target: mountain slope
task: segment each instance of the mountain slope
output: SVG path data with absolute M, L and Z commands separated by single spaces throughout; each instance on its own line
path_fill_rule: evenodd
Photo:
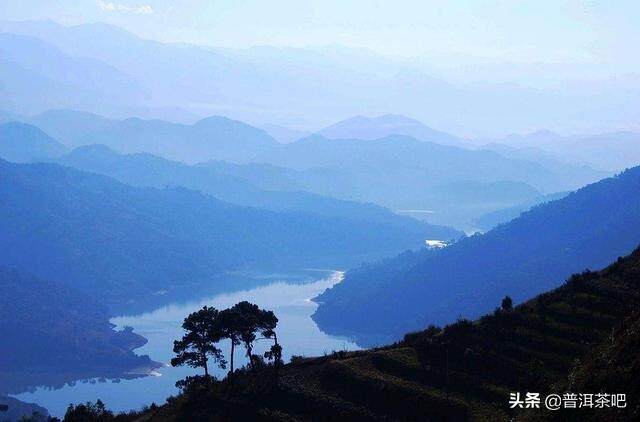
M 440 251 L 422 251 L 370 265 L 348 272 L 343 282 L 318 297 L 320 305 L 314 317 L 325 331 L 355 335 L 366 342 L 396 338 L 403 333 L 433 323 L 447 323 L 459 316 L 476 317 L 492 308 L 505 295 L 510 295 L 518 302 L 556 286 L 558 282 L 572 273 L 587 268 L 599 268 L 619 256 L 628 253 L 640 240 L 640 166 L 619 175 L 585 187 L 562 199 L 541 205 L 483 235 L 472 236 Z
M 0 406 L 4 404 L 8 408 L 4 411 L 0 408 L 0 414 L 6 422 L 20 421 L 24 416 L 28 417 L 32 417 L 34 413 L 41 416 L 44 421 L 48 414 L 47 409 L 32 403 L 25 403 L 11 397 L 5 396 L 0 396 Z M 36 421 L 40 422 L 37 418 Z
M 0 395 L 20 392 L 31 386 L 49 381 L 53 385 L 62 385 L 66 382 L 100 376 L 123 376 L 125 372 L 144 367 L 152 368 L 158 365 L 146 356 L 137 356 L 130 350 L 145 345 L 146 340 L 130 331 L 114 332 L 106 307 L 88 296 L 57 282 L 41 279 L 4 267 L 0 267 L 0 347 Z
M 464 143 L 461 139 L 447 133 L 435 130 L 414 119 L 399 115 L 388 114 L 375 117 L 357 116 L 341 121 L 322 129 L 316 133 L 330 139 L 354 139 L 373 140 L 382 138 L 393 135 L 400 135 L 409 136 L 422 141 L 426 141 L 446 145 L 462 146 Z
M 213 116 L 201 120 L 192 125 L 187 125 L 158 120 L 147 120 L 132 118 L 121 121 L 114 121 L 73 141 L 75 145 L 104 144 L 118 151 L 126 153 L 147 152 L 171 159 L 188 162 L 197 162 L 215 159 L 237 162 L 248 162 L 256 155 L 274 147 L 279 144 L 264 131 L 239 121 L 217 116 Z
M 40 72 L 51 80 L 93 92 L 98 95 L 109 95 L 117 98 L 118 95 L 142 95 L 140 86 L 129 76 L 115 68 L 101 61 L 94 59 L 70 57 L 54 46 L 38 38 L 8 33 L 0 33 L 0 50 L 3 54 L 3 59 L 18 64 L 28 70 Z
M 305 190 L 366 202 L 372 202 L 397 210 L 419 210 L 429 214 L 424 218 L 432 223 L 466 228 L 471 220 L 487 212 L 515 205 L 545 193 L 574 189 L 608 175 L 588 168 L 506 158 L 492 151 L 477 151 L 425 142 L 403 136 L 392 136 L 375 140 L 338 139 L 332 140 L 317 135 L 267 151 L 255 160 L 302 171 L 321 171 L 338 174 L 341 179 L 326 186 L 305 185 Z
M 4 110 L 0 110 L 0 123 L 6 123 L 14 121 L 20 121 L 22 117 L 22 116 L 19 115 L 15 113 Z
M 309 135 L 309 133 L 307 132 L 273 124 L 264 124 L 259 127 L 264 130 L 271 136 L 279 142 L 282 143 L 291 143 L 296 141 Z
M 54 138 L 70 147 L 75 146 L 79 139 L 91 134 L 99 131 L 114 123 L 114 121 L 99 115 L 91 113 L 65 109 L 53 109 L 35 115 L 22 120 L 39 128 Z
M 212 288 L 233 282 L 232 276 L 220 277 L 225 270 L 249 268 L 255 269 L 287 266 L 292 269 L 318 265 L 342 266 L 423 244 L 425 237 L 424 227 L 317 215 L 293 211 L 277 212 L 228 204 L 201 193 L 181 188 L 158 189 L 129 187 L 110 178 L 51 164 L 16 164 L 0 161 L 0 260 L 0 264 L 31 271 L 36 277 L 52 274 L 80 290 L 101 296 L 106 303 L 115 306 L 162 299 L 156 293 L 160 291 L 187 292 L 196 286 Z
M 525 66 L 513 75 L 511 71 L 496 80 L 486 67 L 483 76 L 464 66 L 456 66 L 441 73 L 433 70 L 433 60 L 394 58 L 359 49 L 337 47 L 277 48 L 268 46 L 248 49 L 214 49 L 176 43 L 163 43 L 142 39 L 120 28 L 102 23 L 90 23 L 67 27 L 51 21 L 0 22 L 0 30 L 34 36 L 50 42 L 71 56 L 97 59 L 119 69 L 143 83 L 150 98 L 148 107 L 182 106 L 199 115 L 222 114 L 249 121 L 297 121 L 308 127 L 317 127 L 350 115 L 392 111 L 411 115 L 457 133 L 495 133 L 499 131 L 519 131 L 539 125 L 573 131 L 598 124 L 607 127 L 634 126 L 637 120 L 639 77 L 634 74 L 613 79 L 568 81 L 557 73 L 556 64 L 543 65 L 544 72 L 558 83 L 534 88 L 540 81 L 540 65 Z M 583 74 L 584 65 L 559 66 L 569 72 L 564 75 Z M 98 111 L 102 103 L 85 104 L 88 111 Z M 451 83 L 451 72 L 464 74 L 456 83 Z M 123 114 L 122 106 L 110 107 L 111 113 Z
M 0 32 L 0 89 L 3 94 L 1 102 L 2 106 L 17 112 L 28 113 L 38 112 L 44 109 L 60 107 L 71 108 L 86 108 L 93 109 L 102 105 L 125 104 L 131 105 L 144 101 L 146 97 L 145 89 L 133 78 L 110 65 L 96 59 L 71 57 L 49 43 L 34 37 Z M 41 92 L 47 92 L 46 97 Z
M 146 152 L 181 161 L 198 162 L 215 159 L 242 162 L 248 162 L 255 156 L 279 145 L 268 133 L 263 130 L 239 121 L 219 116 L 211 116 L 190 124 L 175 123 L 171 121 L 130 118 L 123 120 L 109 119 L 93 113 L 63 109 L 55 109 L 22 119 L 26 123 L 33 124 L 65 144 L 73 147 L 95 144 L 103 144 L 118 151 L 128 153 Z
M 407 177 L 407 173 L 414 173 L 420 176 L 412 179 L 415 184 L 426 178 L 433 185 L 437 183 L 442 184 L 465 180 L 484 182 L 492 182 L 508 180 L 528 183 L 538 190 L 546 191 L 565 186 L 579 187 L 584 182 L 603 174 L 587 168 L 565 167 L 566 175 L 542 164 L 523 160 L 508 159 L 494 152 L 470 150 L 427 142 L 421 142 L 413 138 L 404 136 L 392 136 L 370 141 L 351 139 L 331 140 L 315 135 L 294 143 L 270 150 L 259 156 L 257 160 L 295 169 L 326 168 L 349 170 L 354 173 L 372 172 L 376 170 L 386 176 Z
M 623 409 L 616 408 L 604 409 L 600 414 L 596 415 L 583 409 L 578 412 L 564 412 L 555 419 L 560 420 L 583 421 L 640 419 L 640 404 L 636 398 L 640 396 L 640 360 L 638 356 L 638 350 L 640 350 L 640 315 L 636 313 L 622 322 L 618 328 L 611 333 L 609 339 L 593 350 L 580 361 L 567 378 L 566 382 L 560 385 L 568 391 L 623 391 L 627 398 L 627 407 Z
M 337 218 L 348 218 L 357 221 L 375 222 L 422 230 L 427 238 L 448 240 L 460 237 L 462 233 L 445 227 L 431 226 L 409 218 L 399 216 L 381 207 L 375 205 L 339 200 L 328 197 L 301 191 L 281 191 L 261 189 L 254 185 L 252 180 L 245 179 L 244 175 L 252 172 L 250 165 L 235 165 L 219 162 L 204 165 L 192 166 L 147 154 L 119 154 L 105 146 L 93 145 L 78 148 L 60 158 L 57 162 L 83 170 L 107 175 L 129 185 L 154 187 L 179 186 L 202 191 L 224 201 L 240 205 L 264 208 L 276 211 L 297 211 Z M 286 169 L 273 169 L 277 172 L 286 172 Z M 229 167 L 233 167 L 235 171 L 228 171 Z
M 532 134 L 522 136 L 516 135 L 498 140 L 494 140 L 482 148 L 493 150 L 507 156 L 518 157 L 531 160 L 544 159 L 551 157 L 555 160 L 591 166 L 595 168 L 610 171 L 620 171 L 640 164 L 640 133 L 627 131 L 587 135 L 563 136 L 547 131 L 540 131 Z
M 27 162 L 49 160 L 56 158 L 64 153 L 66 148 L 41 130 L 34 126 L 16 122 L 11 122 L 0 124 L 0 158 L 14 162 Z
M 218 420 L 232 418 L 286 421 L 330 420 L 396 421 L 489 420 L 610 420 L 631 421 L 637 419 L 640 403 L 636 394 L 638 385 L 637 344 L 637 314 L 640 301 L 640 248 L 628 256 L 620 259 L 602 271 L 575 274 L 561 287 L 538 296 L 515 308 L 498 309 L 476 321 L 460 320 L 443 328 L 431 327 L 423 331 L 408 334 L 399 343 L 378 349 L 350 352 L 337 352 L 318 358 L 298 358 L 278 370 L 248 371 L 238 373 L 232 379 L 210 385 L 193 385 L 161 407 L 144 412 L 131 418 L 140 421 Z M 509 405 L 510 392 L 539 392 L 542 399 L 551 393 L 627 392 L 626 409 L 569 409 L 556 412 L 545 410 L 543 401 L 540 409 L 511 409 Z
M 474 220 L 474 227 L 476 227 L 482 231 L 488 231 L 494 228 L 500 224 L 505 223 L 516 218 L 524 212 L 540 204 L 565 197 L 570 192 L 560 192 L 551 194 L 539 196 L 514 206 L 498 210 L 482 215 Z
M 567 146 L 557 153 L 572 156 L 574 161 L 586 163 L 595 167 L 612 170 L 620 170 L 640 164 L 640 133 L 634 132 L 619 132 L 615 133 L 608 133 L 597 135 L 581 137 L 572 139 Z

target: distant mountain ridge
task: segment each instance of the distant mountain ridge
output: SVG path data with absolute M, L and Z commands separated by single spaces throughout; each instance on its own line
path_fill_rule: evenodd
M 251 172 L 251 166 L 215 162 L 194 166 L 164 159 L 147 153 L 129 154 L 119 154 L 105 146 L 99 145 L 92 145 L 78 148 L 59 158 L 56 162 L 86 171 L 107 175 L 132 186 L 144 186 L 160 188 L 170 186 L 180 186 L 204 192 L 224 201 L 240 205 L 269 209 L 275 211 L 296 211 L 336 218 L 346 218 L 355 221 L 375 222 L 424 231 L 426 237 L 447 240 L 460 237 L 463 233 L 445 227 L 431 226 L 409 218 L 399 216 L 382 207 L 375 205 L 335 199 L 330 197 L 297 190 L 283 191 L 262 189 L 253 183 L 252 179 L 244 174 Z M 286 169 L 274 169 L 278 173 L 286 172 Z M 228 171 L 229 167 L 238 167 L 236 171 Z
M 511 158 L 494 152 L 453 147 L 399 135 L 370 140 L 347 139 L 333 140 L 315 134 L 287 145 L 279 143 L 262 130 L 235 120 L 213 116 L 188 125 L 156 120 L 133 118 L 120 121 L 103 118 L 93 114 L 68 110 L 52 110 L 25 120 L 58 137 L 70 146 L 103 144 L 121 153 L 149 153 L 161 157 L 188 163 L 218 161 L 247 164 L 243 170 L 217 165 L 215 171 L 238 172 L 234 177 L 250 177 L 261 190 L 304 191 L 351 201 L 376 203 L 402 213 L 418 211 L 414 216 L 434 224 L 470 229 L 472 220 L 483 214 L 528 201 L 542 194 L 573 189 L 603 177 L 606 173 L 558 162 L 552 159 L 529 161 L 517 157 Z
M 337 142 L 319 135 L 312 135 L 297 142 L 269 150 L 259 155 L 255 161 L 301 170 L 313 168 L 349 169 L 353 172 L 361 172 L 375 170 L 386 173 L 419 171 L 434 184 L 436 179 L 439 183 L 467 180 L 490 182 L 508 180 L 528 183 L 542 191 L 553 190 L 568 183 L 576 187 L 584 184 L 578 181 L 566 182 L 571 178 L 555 168 L 524 160 L 513 160 L 490 151 L 478 151 L 421 141 L 409 136 L 393 135 L 373 140 L 351 139 L 342 139 Z M 589 169 L 569 167 L 570 171 L 581 174 L 585 181 L 602 174 Z M 411 179 L 415 183 L 423 178 L 416 177 Z
M 460 146 L 464 145 L 463 140 L 447 133 L 430 128 L 419 121 L 405 116 L 392 114 L 386 114 L 376 117 L 356 116 L 339 122 L 317 131 L 318 134 L 330 139 L 356 139 L 373 140 L 387 137 L 393 135 L 400 135 L 409 136 L 422 141 L 434 142 L 438 144 Z
M 577 188 L 606 176 L 607 172 L 599 172 L 589 168 L 561 164 L 554 161 L 536 162 L 505 157 L 495 152 L 472 150 L 423 141 L 405 136 L 395 135 L 373 140 L 346 139 L 334 140 L 316 134 L 291 144 L 283 145 L 258 155 L 255 161 L 305 172 L 321 170 L 334 176 L 337 180 L 327 185 L 315 185 L 311 182 L 304 186 L 304 190 L 331 195 L 338 198 L 377 203 L 395 210 L 423 210 L 429 213 L 426 220 L 434 224 L 464 227 L 474 218 L 491 211 L 515 205 L 542 194 Z M 464 193 L 473 193 L 467 198 Z
M 278 125 L 272 124 L 264 124 L 259 127 L 264 130 L 275 139 L 279 142 L 284 143 L 289 143 L 294 142 L 309 135 L 310 132 L 293 129 L 286 127 Z
M 599 169 L 613 171 L 620 171 L 640 164 L 640 132 L 624 131 L 586 135 L 563 136 L 547 130 L 542 130 L 530 134 L 522 135 L 513 135 L 500 139 L 492 140 L 481 148 L 492 150 L 501 153 L 506 156 L 512 156 L 531 160 L 552 158 L 558 161 L 586 165 Z
M 106 118 L 97 114 L 66 109 L 51 109 L 30 117 L 23 117 L 21 121 L 38 127 L 48 134 L 69 147 L 75 147 L 81 139 L 93 133 L 101 131 L 114 124 L 115 120 Z
M 434 323 L 438 324 L 450 322 L 461 315 L 473 318 L 491 309 L 504 295 L 509 295 L 519 302 L 558 285 L 559 281 L 574 272 L 590 268 L 600 268 L 617 257 L 629 253 L 637 244 L 640 237 L 640 166 L 616 176 L 587 186 L 561 199 L 537 206 L 519 217 L 484 234 L 472 236 L 441 250 L 410 253 L 348 272 L 344 281 L 318 297 L 320 305 L 314 317 L 324 331 L 358 336 L 365 341 L 375 341 L 375 336 L 389 340 L 409 331 Z
M 108 119 L 96 114 L 72 110 L 56 109 L 47 111 L 31 117 L 24 117 L 23 121 L 38 127 L 71 147 L 95 144 L 104 144 L 117 151 L 124 153 L 149 153 L 175 160 L 187 162 L 200 162 L 215 159 L 236 162 L 248 162 L 257 155 L 280 144 L 263 130 L 239 121 L 220 116 L 212 116 L 199 120 L 192 124 L 184 124 L 161 120 L 152 120 L 137 118 L 130 118 L 123 120 Z
M 507 157 L 488 151 L 480 151 L 448 146 L 399 135 L 370 140 L 347 139 L 333 140 L 315 134 L 289 144 L 279 143 L 262 130 L 235 120 L 213 116 L 188 125 L 156 120 L 132 118 L 121 121 L 103 118 L 97 115 L 69 110 L 51 110 L 24 120 L 57 137 L 70 146 L 103 144 L 121 153 L 150 153 L 164 158 L 191 163 L 198 162 L 223 161 L 250 165 L 241 171 L 263 190 L 304 191 L 351 201 L 376 203 L 403 213 L 407 210 L 426 210 L 429 214 L 414 215 L 433 224 L 455 226 L 467 230 L 472 219 L 486 213 L 527 201 L 543 193 L 576 188 L 606 175 L 586 167 L 578 167 L 550 160 L 535 162 Z M 228 165 L 225 171 L 240 171 Z M 252 165 L 255 170 L 252 174 L 245 173 Z M 276 166 L 269 169 L 265 165 Z
M 52 274 L 80 291 L 99 296 L 108 306 L 121 308 L 162 300 L 157 291 L 189 292 L 191 288 L 219 290 L 239 281 L 225 271 L 247 269 L 304 268 L 322 265 L 347 266 L 423 244 L 429 227 L 398 218 L 366 220 L 293 211 L 278 212 L 229 204 L 202 193 L 179 187 L 161 189 L 130 187 L 110 178 L 53 164 L 15 164 L 0 160 L 0 260 L 0 264 L 29 272 L 41 277 Z
M 11 70 L 11 75 L 0 74 L 1 82 L 22 87 L 12 101 L 1 102 L 10 93 L 3 90 L 0 105 L 20 108 L 9 111 L 30 114 L 53 108 L 75 108 L 120 118 L 135 115 L 148 118 L 186 117 L 189 123 L 192 117 L 220 114 L 252 122 L 296 120 L 304 121 L 306 127 L 315 127 L 349 116 L 367 113 L 393 112 L 413 116 L 452 133 L 500 133 L 505 130 L 520 131 L 535 126 L 563 125 L 570 128 L 591 127 L 595 121 L 606 127 L 631 127 L 638 122 L 633 110 L 638 108 L 637 91 L 640 79 L 634 74 L 611 80 L 583 80 L 575 78 L 569 83 L 543 88 L 532 88 L 529 83 L 536 79 L 542 66 L 553 80 L 555 73 L 548 72 L 557 64 L 525 66 L 525 74 L 502 75 L 509 81 L 522 77 L 521 83 L 502 80 L 487 82 L 468 69 L 456 69 L 468 75 L 455 82 L 444 73 L 441 79 L 431 66 L 420 59 L 394 58 L 363 50 L 340 47 L 276 48 L 267 46 L 248 49 L 216 48 L 174 43 L 164 43 L 141 38 L 116 26 L 98 22 L 67 26 L 52 21 L 0 22 L 0 31 L 38 38 L 62 51 L 67 57 L 96 60 L 113 67 L 142 87 L 142 91 L 102 89 L 98 83 L 93 87 L 103 95 L 94 96 L 76 86 L 60 86 L 47 79 L 46 70 L 25 72 L 24 68 Z M 575 65 L 570 65 L 569 75 L 576 75 Z M 47 96 L 37 95 L 47 91 Z
M 199 121 L 192 125 L 186 125 L 156 120 L 147 120 L 132 118 L 116 122 L 96 132 L 90 133 L 78 140 L 78 144 L 104 144 L 121 152 L 129 153 L 140 152 L 148 152 L 172 159 L 191 163 L 215 159 L 237 162 L 246 162 L 256 155 L 276 146 L 277 142 L 264 131 L 241 122 L 218 116 L 213 116 Z
M 66 148 L 41 130 L 34 126 L 17 122 L 10 122 L 6 123 L 0 123 L 0 158 L 15 162 L 28 162 L 50 160 L 57 158 L 65 152 Z
M 516 218 L 523 213 L 536 206 L 543 203 L 560 199 L 568 195 L 571 192 L 560 192 L 552 194 L 544 195 L 536 197 L 526 202 L 507 208 L 495 211 L 482 215 L 474 220 L 474 224 L 480 231 L 488 231 L 499 225 L 507 222 Z
M 69 56 L 56 47 L 38 38 L 8 33 L 0 33 L 0 107 L 27 114 L 40 111 L 44 108 L 58 107 L 81 108 L 92 108 L 92 104 L 103 104 L 97 108 L 123 104 L 134 104 L 144 102 L 146 95 L 145 89 L 131 76 L 102 61 L 92 58 L 81 58 Z M 46 96 L 36 97 L 37 92 L 47 92 Z

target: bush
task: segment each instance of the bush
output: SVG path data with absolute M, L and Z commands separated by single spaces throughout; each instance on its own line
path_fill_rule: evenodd
M 114 420 L 114 416 L 112 412 L 108 410 L 102 401 L 98 399 L 95 404 L 90 402 L 76 405 L 70 404 L 67 409 L 64 419 L 64 422 L 109 422 Z

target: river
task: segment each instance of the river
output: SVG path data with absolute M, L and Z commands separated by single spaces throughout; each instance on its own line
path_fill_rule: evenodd
M 130 326 L 149 341 L 146 345 L 136 350 L 136 354 L 148 354 L 152 360 L 167 364 L 173 355 L 172 350 L 174 340 L 182 337 L 181 323 L 185 316 L 205 305 L 223 309 L 243 300 L 247 300 L 275 313 L 279 320 L 277 328 L 278 338 L 283 347 L 283 357 L 286 363 L 292 355 L 314 356 L 341 350 L 359 349 L 356 344 L 344 338 L 327 335 L 320 331 L 311 317 L 317 306 L 310 299 L 342 280 L 343 273 L 338 271 L 318 271 L 318 280 L 305 283 L 291 283 L 285 279 L 247 290 L 220 294 L 183 304 L 171 304 L 143 314 L 113 318 L 111 322 L 119 327 Z M 167 365 L 158 369 L 150 376 L 125 380 L 86 380 L 54 390 L 43 385 L 33 391 L 12 396 L 20 400 L 37 404 L 47 408 L 53 416 L 63 416 L 68 404 L 100 399 L 113 411 L 123 411 L 140 408 L 153 402 L 160 404 L 169 396 L 179 392 L 175 387 L 176 381 L 199 371 L 184 367 L 174 368 Z M 238 347 L 235 354 L 236 366 L 244 364 L 244 348 Z M 270 346 L 270 342 L 257 342 L 255 351 L 260 353 Z M 219 344 L 228 360 L 229 348 L 228 341 Z M 222 376 L 227 372 L 217 368 L 216 375 Z

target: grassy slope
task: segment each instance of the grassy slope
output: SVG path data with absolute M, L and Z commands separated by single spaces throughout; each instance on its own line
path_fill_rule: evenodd
M 475 322 L 461 321 L 441 329 L 431 328 L 421 332 L 408 334 L 402 342 L 383 348 L 367 351 L 335 353 L 329 356 L 296 360 L 282 369 L 277 380 L 269 371 L 258 374 L 237 374 L 231 383 L 226 381 L 207 388 L 193 388 L 182 395 L 169 400 L 168 404 L 138 416 L 141 421 L 218 420 L 244 418 L 282 420 L 504 420 L 510 416 L 535 420 L 552 416 L 549 412 L 511 414 L 507 406 L 510 391 L 563 391 L 588 392 L 609 386 L 612 391 L 633 393 L 637 391 L 638 357 L 638 323 L 622 322 L 630 315 L 634 315 L 640 301 L 640 249 L 599 272 L 591 272 L 575 275 L 563 286 L 523 304 L 510 311 L 498 311 Z M 638 402 L 631 393 L 628 413 L 614 415 L 617 420 L 631 419 L 638 411 Z M 604 420 L 606 414 L 594 410 L 582 417 Z M 573 384 L 567 385 L 569 372 Z M 624 380 L 621 386 L 615 380 Z

